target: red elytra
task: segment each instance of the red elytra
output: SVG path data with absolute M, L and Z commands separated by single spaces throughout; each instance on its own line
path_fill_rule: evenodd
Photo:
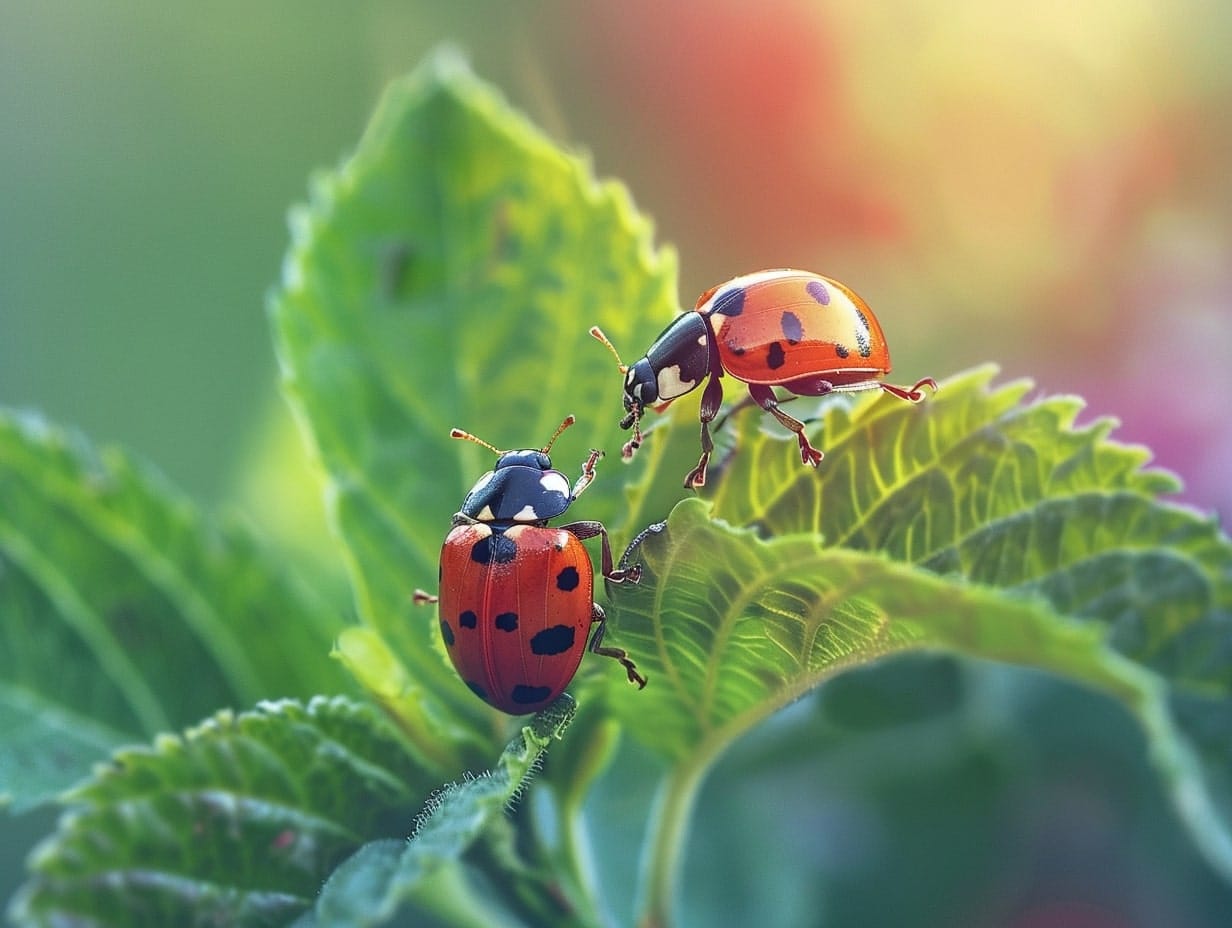
M 455 525 L 441 549 L 440 629 L 458 676 L 482 699 L 510 715 L 537 711 L 560 695 L 575 675 L 585 651 L 588 633 L 593 620 L 593 577 L 591 561 L 581 541 L 567 529 L 514 525 L 498 536 L 486 523 Z M 502 536 L 510 558 L 499 561 Z
M 679 316 L 658 337 L 639 361 L 629 367 L 617 360 L 626 376 L 623 399 L 626 413 L 620 427 L 634 430 L 633 438 L 625 445 L 624 456 L 630 458 L 641 442 L 639 420 L 647 405 L 659 409 L 706 382 L 700 409 L 702 455 L 696 467 L 686 476 L 685 487 L 703 487 L 713 444 L 709 426 L 722 404 L 721 377 L 726 373 L 747 384 L 750 398 L 796 435 L 803 464 L 817 466 L 824 456 L 803 435 L 804 424 L 782 411 L 773 388 L 807 396 L 880 389 L 911 403 L 923 400 L 922 387 L 937 388 L 933 378 L 924 378 L 908 389 L 880 380 L 891 370 L 888 346 L 877 318 L 865 302 L 846 285 L 814 273 L 790 269 L 774 269 L 737 277 L 702 293 L 694 309 Z M 610 342 L 596 326 L 590 333 L 616 352 Z
M 544 708 L 566 690 L 587 650 L 620 661 L 630 681 L 644 687 L 646 682 L 623 650 L 602 646 L 605 613 L 593 598 L 593 566 L 582 540 L 600 536 L 603 577 L 613 582 L 638 581 L 639 567 L 617 570 L 613 563 L 607 531 L 600 522 L 583 521 L 550 528 L 547 520 L 564 512 L 593 479 L 599 451 L 591 451 L 574 486 L 552 466 L 547 454 L 550 447 L 502 452 L 466 433 L 454 429 L 453 436 L 473 440 L 499 454 L 495 468 L 480 478 L 467 496 L 441 549 L 439 611 L 441 634 L 451 660 L 461 679 L 484 701 L 508 714 L 521 715 Z M 553 438 L 574 421 L 569 416 Z

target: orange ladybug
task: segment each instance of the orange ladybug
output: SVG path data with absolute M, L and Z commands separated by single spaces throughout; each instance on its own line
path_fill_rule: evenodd
M 703 487 L 713 444 L 709 428 L 722 403 L 721 378 L 725 372 L 747 384 L 750 398 L 796 435 L 803 464 L 817 466 L 824 456 L 804 436 L 803 423 L 782 411 L 773 389 L 778 386 L 796 395 L 810 396 L 878 389 L 913 403 L 923 400 L 922 387 L 938 388 L 934 379 L 925 377 L 909 389 L 881 381 L 891 368 L 886 340 L 875 314 L 856 293 L 838 281 L 798 269 L 772 269 L 737 277 L 702 293 L 693 310 L 682 314 L 663 331 L 637 363 L 620 368 L 625 375 L 623 429 L 633 428 L 633 436 L 623 449 L 628 459 L 641 444 L 639 419 L 648 404 L 658 410 L 696 388 L 707 378 L 700 409 L 702 454 L 696 467 L 685 477 L 685 487 Z M 599 328 L 592 327 L 591 334 L 616 352 Z

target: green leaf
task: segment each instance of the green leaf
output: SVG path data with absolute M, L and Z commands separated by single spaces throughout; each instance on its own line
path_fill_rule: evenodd
M 673 859 L 693 793 L 708 763 L 750 726 L 844 668 L 905 650 L 939 650 L 1052 671 L 1125 702 L 1147 733 L 1152 755 L 1192 833 L 1215 866 L 1232 876 L 1232 740 L 1232 662 L 1232 546 L 1212 520 L 1155 498 L 1177 484 L 1168 474 L 1143 470 L 1147 452 L 1108 441 L 1109 422 L 1074 427 L 1080 401 L 1060 397 L 1021 402 L 1029 384 L 990 389 L 991 368 L 948 380 L 936 397 L 916 408 L 878 397 L 821 404 L 813 441 L 828 453 L 817 471 L 801 467 L 794 443 L 765 430 L 753 414 L 738 420 L 734 454 L 716 476 L 710 503 L 689 499 L 676 507 L 663 533 L 648 535 L 633 557 L 647 568 L 640 586 L 621 588 L 610 617 L 615 642 L 628 649 L 651 681 L 642 694 L 611 689 L 618 712 L 640 739 L 676 762 L 668 783 L 656 861 Z M 671 893 L 652 872 L 651 896 L 660 901 Z
M 1173 717 L 1204 762 L 1200 776 L 1219 809 L 1219 828 L 1232 823 L 1232 634 L 1232 548 L 1214 520 L 1156 499 L 1179 485 L 1169 473 L 1144 469 L 1150 452 L 1108 440 L 1114 422 L 1105 418 L 1079 428 L 1073 424 L 1084 403 L 1075 397 L 1046 397 L 1022 403 L 1031 386 L 1024 381 L 993 389 L 988 385 L 996 369 L 988 367 L 946 381 L 936 397 L 916 408 L 883 400 L 835 406 L 823 412 L 816 429 L 828 456 L 815 476 L 804 471 L 783 444 L 752 432 L 744 420 L 741 449 L 715 496 L 716 514 L 775 533 L 812 532 L 832 545 L 883 552 L 943 574 L 1043 599 L 1059 614 L 1099 623 L 1107 644 L 1160 676 L 1168 684 Z M 1181 803 L 1185 786 L 1173 776 L 1173 787 Z M 1175 765 L 1161 755 L 1159 762 L 1167 774 Z
M 552 740 L 560 738 L 573 715 L 575 702 L 566 694 L 532 718 L 502 754 L 495 768 L 459 783 L 449 784 L 433 796 L 409 842 L 383 841 L 367 844 L 341 865 L 327 881 L 312 912 L 300 920 L 299 925 L 368 926 L 387 924 L 412 900 L 428 910 L 447 910 L 459 918 L 459 908 L 468 910 L 463 924 L 506 924 L 506 919 L 496 920 L 490 903 L 483 903 L 488 919 L 476 922 L 474 908 L 481 902 L 452 897 L 453 883 L 440 884 L 441 872 L 454 868 L 462 855 L 495 821 L 501 820 L 507 807 L 516 800 L 539 765 Z
M 1078 430 L 1072 424 L 1083 404 L 1077 397 L 1050 397 L 1023 404 L 1032 384 L 1024 380 L 990 389 L 997 367 L 987 365 L 943 381 L 938 393 L 916 406 L 878 395 L 852 400 L 839 397 L 797 401 L 794 415 L 815 407 L 818 417 L 808 432 L 827 456 L 816 470 L 801 466 L 795 446 L 765 433 L 765 417 L 749 410 L 733 421 L 740 430 L 733 459 L 711 494 L 716 516 L 736 525 L 759 525 L 767 534 L 811 533 L 830 546 L 883 552 L 896 559 L 950 571 L 954 545 L 980 531 L 1004 532 L 1004 523 L 1043 499 L 1123 490 L 1151 497 L 1176 490 L 1177 480 L 1166 472 L 1141 470 L 1150 455 L 1146 450 L 1105 441 L 1114 423 L 1106 419 Z M 786 434 L 772 424 L 773 435 Z
M 490 714 L 459 681 L 442 653 L 430 611 L 410 607 L 414 587 L 431 588 L 448 523 L 470 486 L 493 463 L 490 451 L 447 437 L 451 427 L 461 427 L 502 448 L 542 446 L 567 412 L 581 417 L 552 451 L 560 469 L 571 471 L 590 448 L 619 448 L 620 376 L 605 349 L 587 335 L 589 326 L 600 322 L 619 343 L 639 351 L 675 312 L 673 257 L 652 248 L 650 224 L 635 212 L 623 187 L 595 181 L 585 160 L 564 153 L 508 107 L 452 54 L 443 53 L 387 91 L 356 152 L 337 172 L 315 179 L 310 205 L 293 214 L 293 243 L 271 311 L 285 389 L 329 478 L 332 523 L 345 546 L 361 617 L 381 634 L 406 666 L 423 717 L 491 732 Z M 610 518 L 624 509 L 614 463 L 605 463 L 579 510 L 579 518 Z
M 15 900 L 10 914 L 23 925 L 81 924 L 282 924 L 309 907 L 322 881 L 339 861 L 375 836 L 404 834 L 433 782 L 424 768 L 413 763 L 400 741 L 373 709 L 337 697 L 315 699 L 306 706 L 285 700 L 237 715 L 225 711 L 181 737 L 162 735 L 152 747 L 122 750 L 88 783 L 69 796 L 72 806 L 55 834 L 31 857 L 31 877 Z
M 81 778 L 114 746 L 186 725 L 226 705 L 247 705 L 263 697 L 302 696 L 337 688 L 343 681 L 328 656 L 333 620 L 277 569 L 248 533 L 236 526 L 214 526 L 160 478 L 116 450 L 97 450 L 78 435 L 55 428 L 35 416 L 0 412 L 0 727 L 7 749 L 0 753 L 0 794 L 9 793 L 18 808 L 42 801 Z
M 1038 600 L 932 574 L 872 553 L 821 547 L 811 536 L 797 535 L 761 540 L 753 530 L 734 529 L 710 517 L 708 503 L 694 498 L 675 507 L 662 534 L 648 536 L 636 552 L 644 571 L 642 582 L 619 596 L 619 639 L 655 682 L 619 701 L 619 708 L 638 739 L 678 761 L 699 754 L 713 756 L 749 727 L 842 669 L 894 653 L 918 649 L 942 649 L 972 656 L 1038 667 L 1091 682 L 1129 700 L 1142 683 L 1129 663 L 1105 646 L 1101 629 L 1060 617 Z M 637 723 L 653 717 L 655 725 Z

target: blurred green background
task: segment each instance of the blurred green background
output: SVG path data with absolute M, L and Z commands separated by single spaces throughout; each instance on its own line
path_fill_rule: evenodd
M 274 538 L 314 558 L 321 550 L 320 518 L 296 439 L 280 404 L 262 300 L 279 275 L 288 205 L 303 198 L 309 172 L 336 163 L 356 141 L 385 81 L 412 68 L 441 39 L 458 43 L 477 68 L 558 140 L 590 152 L 600 175 L 621 177 L 681 256 L 681 301 L 730 276 L 766 266 L 800 266 L 848 281 L 875 307 L 890 337 L 898 380 L 908 383 L 991 359 L 1049 392 L 1081 392 L 1092 414 L 1119 416 L 1121 439 L 1146 443 L 1186 481 L 1185 501 L 1227 517 L 1232 511 L 1232 127 L 1232 5 L 1203 0 L 1008 4 L 911 0 L 882 4 L 825 2 L 575 3 L 222 2 L 203 6 L 117 0 L 106 3 L 0 3 L 0 404 L 29 407 L 149 458 L 207 506 L 244 512 Z M 937 888 L 984 911 L 940 908 L 935 925 L 1214 925 L 1230 899 L 1178 834 L 1143 763 L 1136 732 L 1060 685 L 1031 680 L 1032 774 L 1016 781 L 966 740 L 905 793 L 881 781 L 860 797 L 831 792 L 817 831 L 866 823 L 868 803 L 886 811 L 937 785 L 928 809 L 962 811 L 976 784 L 1050 810 L 1057 831 L 1025 836 L 1015 852 L 1037 862 L 1081 857 L 1095 877 L 1072 885 L 1050 871 L 986 872 L 987 852 L 934 863 Z M 861 884 L 875 899 L 876 878 L 808 843 L 832 878 L 821 912 L 850 925 Z M 0 900 L 7 896 L 31 837 L 49 826 L 39 815 L 18 819 L 0 851 Z M 727 774 L 764 744 L 728 761 L 711 791 L 748 781 Z M 1097 799 L 1094 818 L 1058 813 L 1053 789 L 1081 812 Z M 1147 893 L 1154 908 L 1117 890 L 1121 879 Z M 1010 904 L 987 902 L 990 879 Z M 975 840 L 964 818 L 953 833 Z

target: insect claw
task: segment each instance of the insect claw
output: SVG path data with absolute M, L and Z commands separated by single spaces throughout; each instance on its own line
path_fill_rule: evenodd
M 937 383 L 932 377 L 922 379 L 915 384 L 908 393 L 907 398 L 914 403 L 919 403 L 925 398 L 925 394 L 921 390 L 922 386 L 930 388 L 931 392 L 935 393 L 940 389 Z

